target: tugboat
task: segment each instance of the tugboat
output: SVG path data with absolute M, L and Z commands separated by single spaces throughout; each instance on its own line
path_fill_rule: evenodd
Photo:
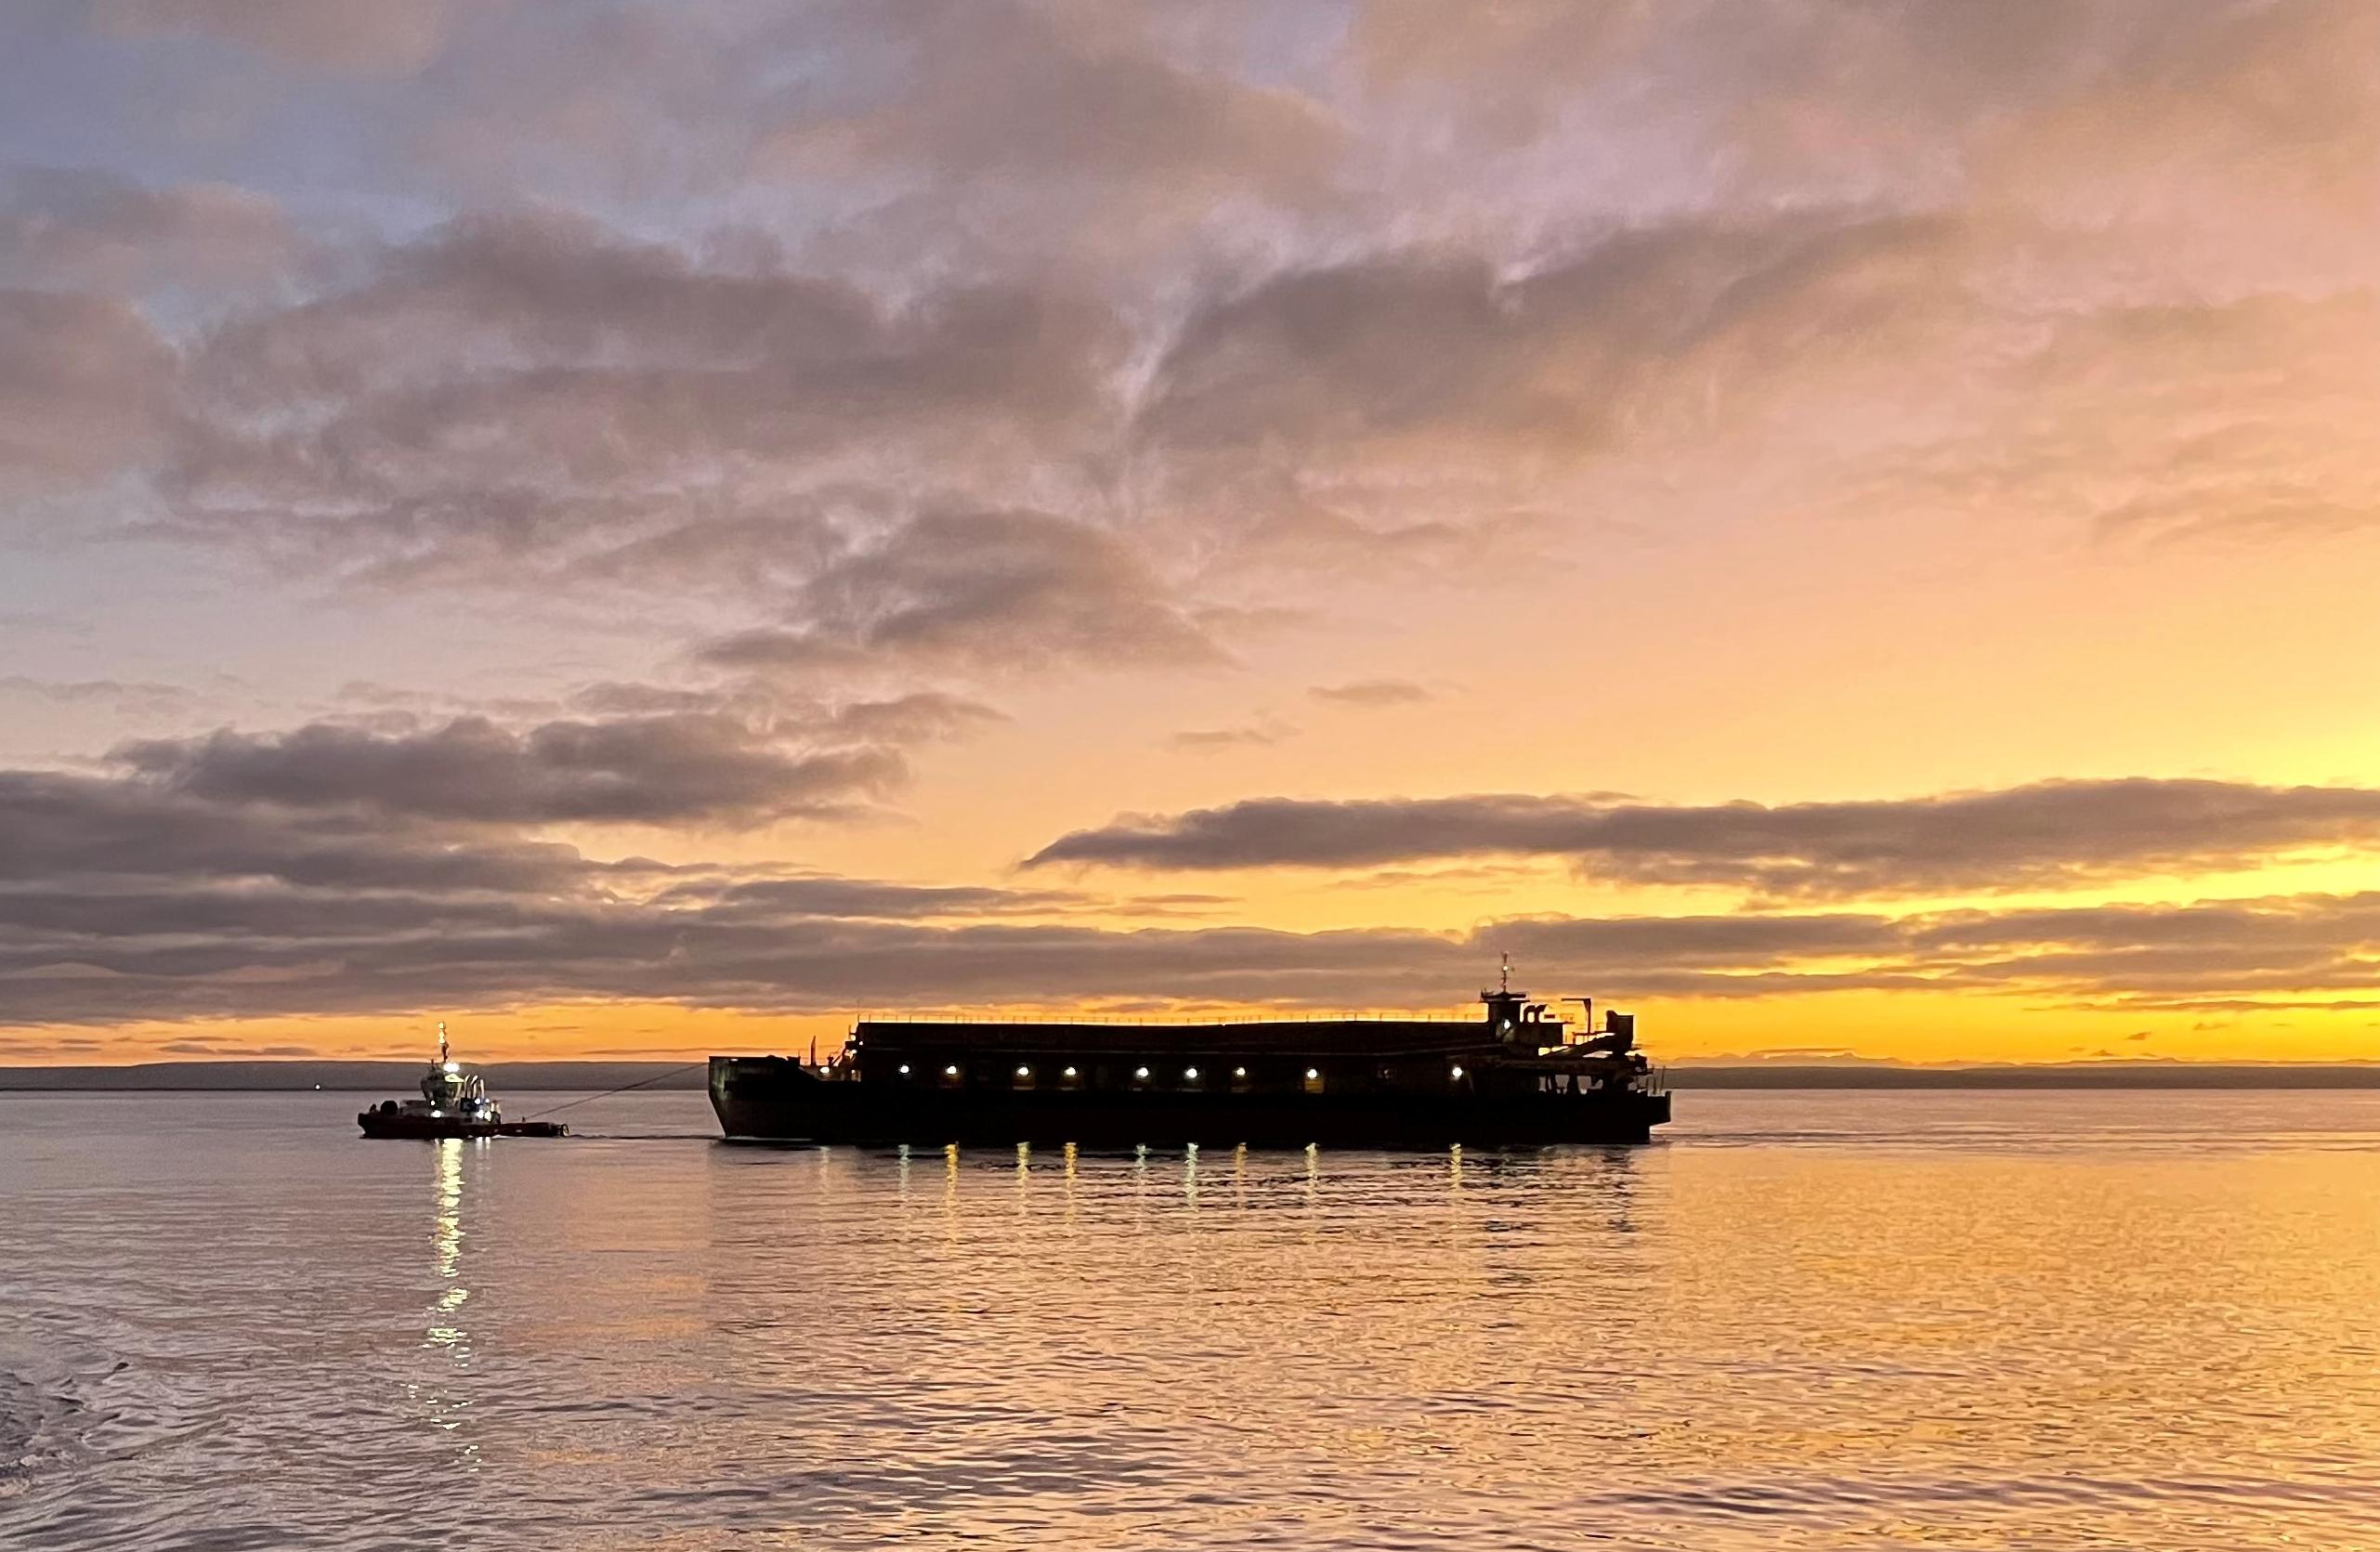
M 1508 963 L 1497 987 L 1481 993 L 1485 1016 L 1468 1020 L 1375 1019 L 1122 1025 L 861 1020 L 843 1050 L 822 1063 L 772 1056 L 713 1056 L 710 1092 L 726 1141 L 890 1144 L 1000 1143 L 1324 1145 L 1436 1149 L 1458 1143 L 1514 1148 L 1561 1143 L 1644 1143 L 1671 1115 L 1664 1076 L 1637 1049 L 1634 1015 L 1606 1011 L 1600 1031 L 1588 1012 L 1576 1030 L 1510 985 Z
M 450 1055 L 446 1024 L 438 1023 L 439 1050 L 420 1081 L 421 1100 L 387 1100 L 359 1114 L 358 1121 L 364 1137 L 424 1140 L 484 1138 L 497 1136 L 567 1137 L 567 1124 L 543 1121 L 503 1121 L 498 1103 L 487 1096 L 483 1076 L 466 1070 Z

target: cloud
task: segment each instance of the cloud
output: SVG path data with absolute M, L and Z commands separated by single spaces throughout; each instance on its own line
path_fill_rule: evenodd
M 646 564 L 729 576 L 741 555 L 753 586 L 843 552 L 843 530 L 886 520 L 835 492 L 903 488 L 929 467 L 988 491 L 1049 460 L 1081 456 L 1074 439 L 1096 433 L 1114 324 L 1103 306 L 1024 286 L 955 283 L 896 304 L 844 280 L 790 273 L 765 252 L 751 262 L 707 264 L 669 244 L 632 241 L 574 217 L 517 212 L 457 219 L 417 241 L 372 255 L 360 280 L 294 305 L 242 315 L 209 333 L 189 353 L 177 438 L 153 473 L 167 533 L 238 540 L 285 560 L 386 582 L 637 574 Z
M 540 892 L 558 887 L 571 872 L 577 855 L 570 849 L 452 826 L 383 817 L 366 821 L 346 812 L 216 804 L 150 782 L 10 770 L 0 775 L 0 880 L 20 890 L 62 880 L 98 887 L 96 906 L 130 915 L 152 883 L 164 891 L 267 878 L 306 889 Z
M 1115 904 L 1069 892 L 919 884 L 732 867 L 593 861 L 569 846 L 523 842 L 494 825 L 206 798 L 137 776 L 105 778 L 0 772 L 0 1003 L 12 1025 L 373 1011 L 620 998 L 785 1012 L 901 1005 L 1270 1004 L 1288 1008 L 1445 1007 L 1463 1000 L 1499 950 L 1515 954 L 1534 985 L 1628 998 L 1747 998 L 1885 989 L 2066 1000 L 2074 1006 L 2323 1004 L 2367 988 L 2380 945 L 2380 894 L 2304 895 L 2190 904 L 1888 915 L 1854 911 L 1498 920 L 1455 932 L 1395 928 L 1297 933 L 1249 927 L 1120 928 L 1074 919 Z
M 1172 601 L 1151 568 L 1118 537 L 1085 524 L 1033 511 L 926 515 L 839 557 L 799 589 L 785 627 L 748 631 L 709 644 L 700 656 L 715 668 L 783 671 L 845 666 L 870 660 L 1039 665 L 1053 661 L 1198 663 L 1221 661 L 1222 654 L 1197 623 Z
M 109 680 L 50 681 L 12 674 L 0 677 L 0 694 L 22 695 L 65 705 L 100 704 L 123 715 L 153 715 L 174 712 L 185 708 L 195 698 L 194 692 L 184 686 L 153 682 Z
M 945 691 L 921 690 L 884 698 L 829 698 L 802 693 L 778 681 L 762 677 L 746 677 L 708 685 L 660 685 L 626 681 L 601 681 L 578 687 L 567 698 L 570 709 L 606 716 L 659 717 L 718 713 L 769 729 L 794 731 L 825 742 L 907 746 L 962 738 L 1008 720 L 1002 711 L 980 701 Z
M 433 819 L 533 825 L 582 821 L 663 824 L 700 822 L 749 824 L 806 813 L 817 814 L 882 791 L 907 775 L 902 760 L 888 748 L 790 751 L 765 731 L 724 715 L 681 713 L 593 722 L 557 720 L 517 733 L 483 717 L 460 717 L 428 733 L 389 736 L 320 723 L 281 735 L 244 735 L 225 729 L 200 739 L 140 739 L 119 746 L 109 757 L 150 783 L 212 802 L 364 810 Z
M 1423 703 L 1434 698 L 1433 693 L 1425 686 L 1407 680 L 1383 678 L 1354 681 L 1338 685 L 1311 686 L 1308 693 L 1314 699 L 1335 706 L 1367 709 L 1375 709 Z
M 1290 194 L 1313 190 L 1332 163 L 1340 131 L 1330 113 L 1307 94 L 1167 59 L 1158 38 L 1129 14 L 1077 9 L 1070 14 L 1006 0 L 896 6 L 898 62 L 882 73 L 889 87 L 845 108 L 796 116 L 773 136 L 763 157 L 815 170 L 856 170 L 895 165 L 957 185 L 983 179 L 1046 188 L 1070 179 L 1097 178 L 1110 198 L 1210 199 L 1251 189 Z M 824 8 L 829 25 L 846 28 L 862 56 L 883 49 L 887 8 L 873 4 Z
M 2380 845 L 2380 791 L 2351 788 L 2270 788 L 2207 780 L 2053 781 L 1996 791 L 1874 802 L 1662 806 L 1603 796 L 1489 795 L 1354 801 L 1260 799 L 1170 816 L 1131 816 L 1059 838 L 1027 858 L 1027 867 L 1070 863 L 1156 868 L 1351 867 L 1484 854 L 1567 856 L 1595 877 L 1638 883 L 1725 886 L 1770 896 L 1849 896 L 2004 891 L 2230 866 L 2328 850 L 2370 851 Z
M 283 0 L 106 1 L 90 11 L 101 32 L 151 38 L 195 98 L 249 85 L 194 33 L 320 70 L 428 70 L 418 93 L 351 105 L 363 177 L 418 208 L 477 213 L 423 236 L 360 245 L 196 347 L 188 440 L 150 472 L 169 519 L 373 575 L 538 579 L 549 558 L 600 570 L 674 553 L 717 580 L 752 555 L 799 567 L 802 490 L 855 482 L 908 509 L 931 471 L 947 503 L 1113 521 L 1126 511 L 1298 549 L 1327 528 L 1415 541 L 1522 515 L 1563 531 L 1614 505 L 1628 454 L 1705 449 L 1731 431 L 1822 469 L 1825 502 L 1881 508 L 1940 477 L 1973 503 L 2015 477 L 2038 507 L 2192 532 L 2235 505 L 2254 521 L 2362 524 L 2374 505 L 2342 459 L 2282 480 L 2255 453 L 2169 488 L 2160 462 L 2202 417 L 2176 412 L 2144 437 L 2131 420 L 2169 389 L 2276 450 L 2350 427 L 2376 390 L 2346 327 L 2304 341 L 2277 307 L 2247 319 L 2233 365 L 2195 379 L 2147 345 L 2137 370 L 2063 374 L 2051 414 L 2033 376 L 2141 307 L 2211 314 L 2250 300 L 2321 305 L 2371 286 L 2376 115 L 2360 67 L 2380 24 L 2359 4 L 1830 8 L 1521 5 L 1452 21 L 1390 0 L 1295 18 L 1221 6 L 1162 15 L 1007 2 L 553 10 L 398 2 L 333 26 Z M 29 174 L 88 186 L 41 199 L 130 251 L 208 220 L 248 234 L 190 251 L 273 254 L 268 201 L 228 188 L 150 190 L 113 172 Z M 2033 441 L 2138 449 L 2115 490 L 2031 455 Z M 261 181 L 283 161 L 264 140 L 244 147 Z
M 1185 752 L 1211 752 L 1243 747 L 1270 747 L 1296 735 L 1299 730 L 1286 724 L 1263 724 L 1177 732 L 1167 738 L 1168 747 Z
M 1158 443 L 1182 450 L 1285 445 L 1339 459 L 1385 452 L 1418 461 L 1459 447 L 1475 459 L 1517 451 L 1558 464 L 1611 447 L 1651 391 L 1768 345 L 1782 331 L 1816 332 L 1851 321 L 1893 326 L 1878 306 L 1938 277 L 1961 235 L 1954 222 L 1849 208 L 1741 217 L 1683 215 L 1621 230 L 1516 274 L 1469 250 L 1389 252 L 1282 273 L 1199 310 L 1177 331 L 1156 374 L 1141 425 Z
M 121 293 L 169 289 L 214 301 L 286 274 L 308 254 L 311 244 L 275 202 L 243 188 L 206 184 L 155 189 L 99 169 L 0 166 L 0 283 L 56 290 Z

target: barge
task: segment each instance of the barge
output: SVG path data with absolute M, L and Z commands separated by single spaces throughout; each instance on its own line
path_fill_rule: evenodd
M 1597 1030 L 1590 999 L 1576 1029 L 1510 985 L 1509 967 L 1477 1019 L 1356 1019 L 1155 1024 L 859 1020 L 843 1049 L 822 1063 L 776 1056 L 712 1056 L 708 1091 L 726 1141 L 883 1145 L 1008 1144 L 1438 1147 L 1645 1142 L 1671 1113 L 1663 1076 L 1636 1048 L 1634 1015 L 1608 1011 Z
M 567 1137 L 567 1124 L 535 1120 L 505 1121 L 497 1102 L 488 1096 L 483 1076 L 451 1058 L 445 1023 L 438 1024 L 439 1050 L 420 1081 L 421 1099 L 404 1101 L 387 1100 L 359 1114 L 357 1121 L 365 1138 L 422 1140 L 467 1139 L 501 1136 Z

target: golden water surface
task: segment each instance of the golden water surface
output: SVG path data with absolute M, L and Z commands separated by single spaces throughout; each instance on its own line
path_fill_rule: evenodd
M 716 1145 L 700 1095 L 623 1095 L 570 1114 L 592 1136 L 561 1142 L 371 1143 L 353 1136 L 351 1095 L 0 1096 L 0 1545 L 72 1547 L 526 1545 L 709 1547 L 2222 1548 L 2380 1546 L 2380 1094 L 1683 1093 L 1669 1140 L 1650 1148 L 1491 1154 L 750 1151 Z

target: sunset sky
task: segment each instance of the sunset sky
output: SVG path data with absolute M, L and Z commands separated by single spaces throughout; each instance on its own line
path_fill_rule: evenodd
M 2380 5 L 2317 4 L 1071 3 L 20 0 L 0 13 L 0 1063 L 418 1053 L 442 1016 L 475 1059 L 800 1049 L 866 1011 L 1461 1010 L 1508 951 L 1530 992 L 1617 1001 L 1664 1058 L 2356 1060 L 2380 1051 Z

